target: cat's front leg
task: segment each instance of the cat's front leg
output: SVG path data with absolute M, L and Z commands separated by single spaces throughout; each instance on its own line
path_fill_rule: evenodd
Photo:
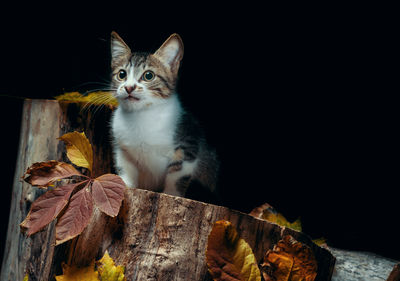
M 176 196 L 184 197 L 191 180 L 194 170 L 197 164 L 197 161 L 184 161 L 184 154 L 183 150 L 179 148 L 175 152 L 175 154 L 167 169 L 167 173 L 165 182 L 164 193 Z
M 137 168 L 129 155 L 129 152 L 125 150 L 118 147 L 115 152 L 115 159 L 116 167 L 118 175 L 122 178 L 127 187 L 133 188 L 137 188 L 138 186 L 138 179 L 139 173 Z

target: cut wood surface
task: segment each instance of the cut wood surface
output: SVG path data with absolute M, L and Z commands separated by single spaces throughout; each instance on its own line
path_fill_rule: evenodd
M 21 233 L 19 225 L 28 213 L 31 204 L 43 191 L 22 181 L 21 178 L 28 167 L 35 162 L 51 160 L 66 160 L 64 146 L 57 138 L 70 131 L 85 131 L 94 148 L 94 174 L 100 175 L 112 171 L 112 157 L 108 127 L 111 110 L 107 108 L 82 110 L 75 104 L 60 104 L 56 101 L 38 100 L 26 100 L 24 104 L 19 151 L 13 189 L 9 224 L 0 280 L 22 280 L 27 273 L 30 280 L 54 280 L 54 276 L 61 273 L 61 262 L 83 265 L 101 257 L 107 249 L 116 263 L 125 266 L 127 280 L 211 280 L 205 264 L 205 252 L 208 236 L 215 221 L 223 219 L 228 220 L 235 226 L 240 236 L 245 239 L 252 248 L 258 262 L 260 263 L 266 251 L 272 248 L 284 235 L 289 234 L 299 241 L 311 247 L 318 263 L 318 271 L 317 280 L 329 280 L 334 268 L 334 259 L 329 251 L 314 244 L 307 235 L 227 208 L 196 201 L 138 189 L 127 189 L 119 215 L 115 218 L 107 217 L 96 209 L 89 225 L 80 236 L 59 246 L 55 247 L 54 222 L 36 235 L 28 237 Z M 336 266 L 336 277 L 340 275 L 341 267 Z M 339 280 L 376 280 L 375 279 L 334 279 Z

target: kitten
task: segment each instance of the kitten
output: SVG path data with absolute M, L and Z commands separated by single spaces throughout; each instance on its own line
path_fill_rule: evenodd
M 189 187 L 200 186 L 214 192 L 216 187 L 218 164 L 215 152 L 208 147 L 202 131 L 197 121 L 187 112 L 183 108 L 175 91 L 180 62 L 183 56 L 183 42 L 178 34 L 172 34 L 154 54 L 132 52 L 125 42 L 121 39 L 117 33 L 112 32 L 111 36 L 112 70 L 112 88 L 116 90 L 114 94 L 120 104 L 112 116 L 112 131 L 114 147 L 116 169 L 128 187 L 145 189 L 185 197 Z

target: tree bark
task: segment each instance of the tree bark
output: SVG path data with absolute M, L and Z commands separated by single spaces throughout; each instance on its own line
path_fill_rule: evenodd
M 40 189 L 32 187 L 21 179 L 28 167 L 33 163 L 51 160 L 59 160 L 66 161 L 64 144 L 56 139 L 63 134 L 74 130 L 85 131 L 93 146 L 94 152 L 94 162 L 93 173 L 98 174 L 111 172 L 112 156 L 107 125 L 112 110 L 107 109 L 89 108 L 83 111 L 77 104 L 60 104 L 56 101 L 48 100 L 25 100 L 23 107 L 19 148 L 12 192 L 12 200 L 10 209 L 8 229 L 1 274 L 1 280 L 22 280 L 27 272 L 31 280 L 46 280 L 60 270 L 60 264 L 64 259 L 69 246 L 65 244 L 54 248 L 55 241 L 54 222 L 40 232 L 28 238 L 21 233 L 19 225 L 28 213 L 32 202 L 44 192 Z
M 331 253 L 335 256 L 336 262 L 332 278 L 332 281 L 354 281 L 363 280 L 374 281 L 397 280 L 399 279 L 389 279 L 389 275 L 395 270 L 396 261 L 382 257 L 372 253 L 364 252 L 349 251 L 330 248 Z M 396 277 L 396 272 L 393 272 L 392 278 Z
M 97 175 L 112 172 L 112 153 L 108 126 L 111 113 L 110 108 L 90 108 L 83 111 L 77 104 L 60 104 L 56 101 L 40 100 L 26 100 L 24 104 L 19 151 L 13 189 L 9 224 L 1 275 L 1 280 L 23 280 L 25 274 L 29 274 L 29 280 L 54 280 L 55 275 L 61 274 L 61 263 L 66 262 L 83 266 L 101 257 L 107 249 L 116 263 L 125 266 L 127 280 L 211 280 L 205 264 L 205 252 L 208 236 L 215 221 L 223 219 L 228 220 L 237 228 L 238 232 L 251 246 L 259 263 L 267 250 L 271 249 L 284 235 L 290 234 L 297 240 L 311 247 L 318 262 L 318 271 L 317 280 L 330 280 L 335 260 L 329 251 L 314 244 L 305 234 L 267 222 L 227 208 L 196 201 L 138 189 L 127 189 L 120 213 L 116 218 L 108 217 L 96 209 L 89 225 L 81 235 L 71 241 L 55 247 L 54 222 L 40 232 L 30 237 L 21 234 L 19 225 L 26 216 L 32 202 L 44 192 L 22 181 L 21 178 L 28 167 L 35 162 L 54 160 L 66 161 L 64 144 L 56 139 L 69 131 L 84 131 L 92 144 L 94 151 L 94 162 L 93 173 Z
M 400 263 L 399 263 L 395 265 L 388 278 L 387 281 L 400 281 Z

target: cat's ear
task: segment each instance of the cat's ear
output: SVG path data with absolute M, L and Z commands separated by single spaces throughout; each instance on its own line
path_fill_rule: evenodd
M 178 71 L 180 62 L 183 56 L 183 43 L 181 37 L 177 34 L 175 33 L 170 36 L 154 54 L 161 62 L 169 66 L 173 72 L 177 72 Z
M 112 62 L 112 66 L 116 65 L 122 59 L 128 58 L 131 55 L 131 51 L 129 47 L 115 31 L 114 30 L 111 34 L 111 50 Z

